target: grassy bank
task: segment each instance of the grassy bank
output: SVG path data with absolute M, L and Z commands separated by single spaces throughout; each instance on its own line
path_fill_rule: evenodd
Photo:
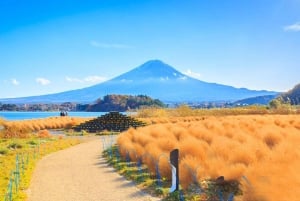
M 180 190 L 171 193 L 169 192 L 171 185 L 171 179 L 167 177 L 162 175 L 160 169 L 157 169 L 153 172 L 150 167 L 145 164 L 141 161 L 136 161 L 132 160 L 129 156 L 122 157 L 120 153 L 120 147 L 116 146 L 113 146 L 104 151 L 103 154 L 106 159 L 110 165 L 114 167 L 117 172 L 122 175 L 127 179 L 135 182 L 138 187 L 144 191 L 156 197 L 160 197 L 162 201 L 178 201 L 182 200 L 189 201 L 207 201 L 226 200 L 230 201 L 237 200 L 241 200 L 241 191 L 239 188 L 238 183 L 233 181 L 229 182 L 219 185 L 216 181 L 212 180 L 205 180 L 193 183 L 193 185 L 188 189 L 183 189 L 180 184 Z
M 4 139 L 0 139 L 0 194 L 1 200 L 26 200 L 26 195 L 25 190 L 29 187 L 31 176 L 35 166 L 36 162 L 42 157 L 50 153 L 67 148 L 77 144 L 81 141 L 77 139 L 57 137 L 41 138 L 33 136 L 28 138 L 22 139 L 18 138 Z
M 275 108 L 270 108 L 266 106 L 261 106 L 257 105 L 249 106 L 238 107 L 228 108 L 209 108 L 211 109 L 204 108 L 198 109 L 194 109 L 186 105 L 182 105 L 176 108 L 144 108 L 137 110 L 134 116 L 138 118 L 160 118 L 183 117 L 189 117 L 212 116 L 216 116 L 239 115 L 252 115 L 275 114 L 300 114 L 300 107 L 298 106 L 285 105 L 281 107 Z

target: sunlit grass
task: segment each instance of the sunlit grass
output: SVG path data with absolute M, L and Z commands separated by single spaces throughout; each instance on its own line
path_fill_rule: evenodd
M 42 130 L 53 129 L 70 129 L 74 126 L 84 122 L 90 120 L 90 118 L 72 117 L 48 117 L 50 118 L 36 119 L 29 120 L 11 121 L 7 121 L 3 119 L 1 120 L 0 118 L 0 126 L 2 125 L 3 128 L 1 134 L 0 132 L 0 137 L 5 138 L 26 138 L 31 136 L 32 132 L 37 132 Z
M 18 153 L 19 164 L 21 170 L 20 174 L 21 178 L 20 188 L 17 194 L 14 190 L 13 200 L 25 200 L 26 196 L 27 195 L 23 192 L 28 188 L 33 170 L 38 159 L 48 154 L 74 145 L 80 143 L 79 139 L 65 138 L 61 139 L 61 137 L 42 138 L 34 137 L 23 139 L 0 139 L 0 193 L 0 197 L 4 198 L 7 191 L 8 184 L 11 176 L 11 172 L 15 171 L 16 165 L 16 157 Z M 1 150 L 6 150 L 4 151 L 1 152 Z
M 135 117 L 140 118 L 159 118 L 163 121 L 168 121 L 169 118 L 180 117 L 191 117 L 210 116 L 214 116 L 237 115 L 242 115 L 265 114 L 300 114 L 300 110 L 299 106 L 295 106 L 283 107 L 275 109 L 270 109 L 268 106 L 258 105 L 240 107 L 226 108 L 215 108 L 205 109 L 207 108 L 199 109 L 194 109 L 186 105 L 182 105 L 176 108 L 141 108 L 135 113 Z
M 263 115 L 234 115 L 197 117 L 185 118 L 172 122 L 169 118 L 164 119 L 168 122 L 154 124 L 143 128 L 131 129 L 126 132 L 120 134 L 117 144 L 121 147 L 120 153 L 124 158 L 128 152 L 134 153 L 135 157 L 141 157 L 147 153 L 158 162 L 165 157 L 159 158 L 162 154 L 168 155 L 172 149 L 177 148 L 180 150 L 180 181 L 183 189 L 188 189 L 193 182 L 195 176 L 198 182 L 215 179 L 223 175 L 226 181 L 236 181 L 240 183 L 243 193 L 243 200 L 297 200 L 300 196 L 298 189 L 300 182 L 300 178 L 297 170 L 300 169 L 300 115 L 273 115 L 265 114 Z M 149 171 L 155 170 L 155 163 L 147 157 L 143 162 L 148 165 Z M 170 178 L 168 166 L 161 166 L 161 172 L 163 177 Z

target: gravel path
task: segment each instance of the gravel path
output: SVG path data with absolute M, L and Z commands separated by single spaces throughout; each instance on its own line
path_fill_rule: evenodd
M 128 181 L 124 178 L 116 173 L 113 168 L 109 167 L 101 155 L 102 149 L 101 139 L 99 138 L 93 140 L 49 155 L 41 159 L 38 163 L 34 171 L 30 186 L 27 192 L 28 196 L 28 201 L 157 201 L 161 199 L 152 197 L 138 189 L 133 182 Z

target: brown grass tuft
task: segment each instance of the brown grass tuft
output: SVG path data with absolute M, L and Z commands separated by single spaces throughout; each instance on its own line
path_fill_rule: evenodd
M 164 117 L 161 121 L 163 124 L 157 124 L 137 129 L 130 130 L 121 134 L 118 140 L 118 144 L 127 149 L 134 149 L 138 155 L 143 156 L 144 162 L 148 164 L 151 170 L 155 172 L 155 164 L 159 158 L 159 168 L 163 175 L 168 178 L 170 177 L 170 169 L 167 158 L 171 150 L 175 148 L 179 148 L 180 154 L 180 181 L 183 188 L 186 188 L 193 183 L 195 178 L 199 181 L 206 179 L 215 179 L 223 175 L 227 181 L 232 180 L 238 181 L 242 184 L 243 196 L 243 201 L 264 200 L 268 201 L 287 200 L 298 200 L 300 196 L 299 185 L 300 187 L 300 174 L 298 173 L 300 168 L 300 115 L 237 115 L 235 116 L 221 116 L 217 117 L 209 116 L 204 118 L 200 117 L 184 117 L 184 122 L 182 118 L 169 118 Z M 155 122 L 160 122 L 157 118 Z M 247 177 L 247 182 L 243 179 Z
M 51 137 L 51 135 L 48 130 L 40 130 L 37 134 L 38 137 L 41 138 L 47 138 Z

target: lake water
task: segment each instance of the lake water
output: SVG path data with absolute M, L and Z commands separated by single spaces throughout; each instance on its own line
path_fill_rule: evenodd
M 19 120 L 32 119 L 43 118 L 52 117 L 56 117 L 60 116 L 60 112 L 59 111 L 57 112 L 1 112 L 0 110 L 0 118 L 3 118 L 7 120 Z M 75 117 L 97 117 L 106 114 L 106 112 L 68 112 L 68 116 Z

